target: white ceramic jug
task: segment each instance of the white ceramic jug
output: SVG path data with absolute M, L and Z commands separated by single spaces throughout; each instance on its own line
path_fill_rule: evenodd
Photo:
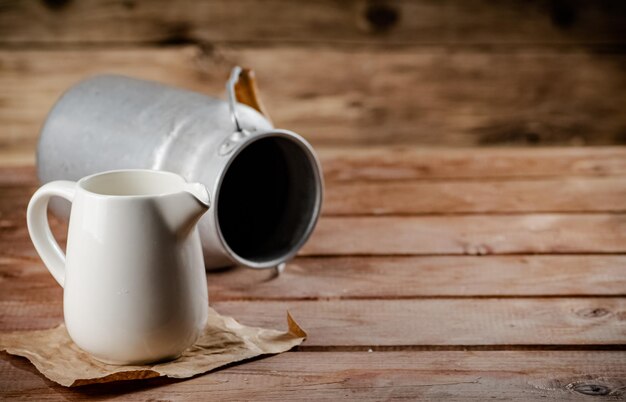
M 77 345 L 101 361 L 113 364 L 141 364 L 175 358 L 196 341 L 208 320 L 208 296 L 201 243 L 196 224 L 209 207 L 209 196 L 203 184 L 188 183 L 181 177 L 172 173 L 147 170 L 122 170 L 101 173 L 86 177 L 77 182 L 55 181 L 42 186 L 32 197 L 27 210 L 28 229 L 35 248 L 52 275 L 64 289 L 64 314 L 68 333 Z M 52 195 L 72 201 L 67 243 L 67 257 L 52 236 L 47 220 L 47 204 Z

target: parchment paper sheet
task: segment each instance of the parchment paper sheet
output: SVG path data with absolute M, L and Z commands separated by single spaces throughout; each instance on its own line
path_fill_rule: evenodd
M 63 386 L 74 386 L 123 380 L 143 379 L 161 376 L 176 378 L 185 378 L 206 372 L 227 364 L 265 354 L 274 354 L 286 351 L 301 343 L 306 338 L 306 334 L 287 312 L 287 318 L 289 330 L 285 332 L 269 329 L 243 326 L 232 318 L 219 315 L 215 310 L 210 309 L 209 320 L 204 332 L 194 346 L 190 348 L 179 358 L 173 361 L 143 366 L 119 366 L 102 363 L 94 359 L 75 345 L 69 337 L 64 324 L 52 329 L 44 330 L 4 333 L 0 333 L 0 350 L 4 350 L 11 354 L 22 356 L 30 360 L 41 373 L 51 380 Z

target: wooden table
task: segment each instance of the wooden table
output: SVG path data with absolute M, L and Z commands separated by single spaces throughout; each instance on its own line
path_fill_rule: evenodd
M 582 148 L 463 150 L 321 148 L 327 186 L 324 214 L 312 239 L 279 279 L 271 279 L 268 274 L 239 268 L 207 275 L 213 307 L 247 324 L 282 328 L 287 308 L 311 336 L 297 350 L 240 364 L 184 381 L 162 379 L 65 389 L 45 379 L 24 359 L 3 354 L 0 360 L 0 399 L 73 400 L 90 398 L 129 400 L 337 400 L 344 397 L 361 400 L 444 398 L 448 400 L 489 399 L 576 399 L 591 395 L 615 400 L 626 397 L 626 148 Z M 25 224 L 25 207 L 37 184 L 32 167 L 0 168 L 0 331 L 48 328 L 62 321 L 62 291 L 43 266 L 30 243 Z M 65 226 L 55 221 L 53 230 L 63 239 Z

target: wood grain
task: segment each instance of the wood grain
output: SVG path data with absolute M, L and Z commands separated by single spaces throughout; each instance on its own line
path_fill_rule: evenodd
M 276 279 L 271 271 L 259 271 L 239 268 L 207 273 L 207 280 L 211 301 L 246 300 L 311 300 L 421 298 L 462 297 L 621 296 L 626 295 L 626 256 L 566 256 L 423 257 L 366 257 L 298 258 L 288 264 L 285 272 Z M 0 258 L 0 301 L 27 302 L 50 302 L 62 299 L 62 291 L 36 255 L 16 257 L 4 253 Z
M 623 345 L 626 341 L 626 298 L 604 298 L 506 298 L 382 300 L 253 301 L 218 301 L 211 304 L 221 314 L 232 316 L 244 324 L 272 328 L 283 328 L 287 309 L 310 336 L 300 348 L 354 348 L 358 350 L 370 347 L 451 346 L 528 345 Z M 4 330 L 27 330 L 53 327 L 62 321 L 61 299 L 45 302 L 0 301 L 0 327 Z
M 598 253 L 603 254 L 625 253 L 626 247 L 626 214 L 618 213 L 535 214 L 495 215 L 474 214 L 470 215 L 422 216 L 322 216 L 311 238 L 301 251 L 300 255 L 314 256 L 355 255 L 465 255 Z M 5 244 L 5 255 L 15 257 L 33 257 L 33 252 L 25 225 L 25 206 L 27 199 L 20 196 L 18 200 L 7 199 L 7 203 L 14 203 L 17 207 L 1 214 L 0 240 Z M 67 229 L 62 221 L 53 218 L 51 226 L 59 241 L 65 239 Z
M 323 255 L 319 257 L 298 257 L 280 278 L 268 278 L 268 273 L 239 269 L 207 274 L 213 307 L 247 324 L 281 328 L 288 309 L 310 335 L 298 351 L 246 363 L 184 381 L 162 379 L 68 390 L 46 381 L 26 360 L 3 354 L 0 359 L 0 399 L 75 400 L 80 399 L 153 400 L 162 399 L 191 400 L 211 398 L 235 400 L 335 400 L 348 397 L 366 400 L 405 399 L 485 400 L 490 399 L 553 400 L 576 399 L 593 396 L 611 400 L 623 398 L 626 387 L 626 318 L 625 277 L 626 215 L 621 212 L 626 148 L 518 150 L 497 149 L 487 150 L 344 149 L 320 148 L 328 183 L 327 214 L 358 214 L 365 216 L 324 216 L 305 252 Z M 62 321 L 62 290 L 45 270 L 29 242 L 24 223 L 25 204 L 36 183 L 32 166 L 0 170 L 0 330 L 48 328 Z M 407 254 L 594 253 L 590 255 L 389 256 Z M 382 210 L 386 213 L 448 213 L 443 216 L 366 216 Z M 546 209 L 559 206 L 572 213 L 527 213 L 526 209 Z M 65 225 L 53 219 L 54 231 L 64 238 Z M 345 254 L 369 254 L 355 257 L 333 256 Z M 502 214 L 514 208 L 517 214 Z
M 322 217 L 309 241 L 301 250 L 299 255 L 308 256 L 393 255 L 479 255 L 536 254 L 615 254 L 626 252 L 626 214 L 580 214 L 464 215 L 436 216 L 388 216 L 374 217 L 366 216 Z M 34 257 L 34 253 L 24 224 L 23 211 L 17 211 L 17 215 L 3 216 L 0 240 L 6 248 L 7 255 L 14 257 Z M 51 226 L 59 241 L 65 240 L 67 230 L 64 223 L 55 219 Z
M 526 296 L 565 296 L 624 295 L 626 291 L 626 256 L 495 256 L 491 257 L 365 257 L 299 258 L 288 264 L 284 273 L 274 280 L 269 272 L 255 272 L 242 268 L 221 272 L 209 273 L 207 278 L 212 300 L 233 300 L 322 299 L 379 298 L 383 299 L 427 297 Z M 28 275 L 28 282 L 56 285 L 47 273 L 33 267 L 29 273 L 21 273 L 19 277 Z M 19 290 L 7 290 L 7 294 L 18 297 Z M 8 267 L 2 271 L 16 272 Z M 14 279 L 13 285 L 22 289 Z
M 520 256 L 480 258 L 466 257 L 444 257 L 300 258 L 290 265 L 286 273 L 277 280 L 270 280 L 270 272 L 258 272 L 242 269 L 213 273 L 208 278 L 213 300 L 246 299 L 273 299 L 358 298 L 373 297 L 377 298 L 449 296 L 614 295 L 622 294 L 625 280 L 621 268 L 625 262 L 622 256 L 566 256 Z M 36 186 L 32 167 L 0 169 L 0 236 L 13 241 L 5 241 L 0 262 L 0 297 L 4 300 L 53 300 L 61 295 L 61 291 L 49 276 L 36 255 L 28 239 L 24 226 L 26 205 Z M 607 206 L 602 191 L 593 186 L 564 202 L 581 202 L 576 205 L 599 209 L 599 205 Z M 515 184 L 538 184 L 550 194 L 550 186 L 563 191 L 570 179 L 544 181 L 539 178 L 535 181 L 494 181 L 492 185 L 500 184 L 515 191 Z M 427 186 L 441 186 L 466 195 L 467 191 L 455 191 L 468 185 L 478 191 L 490 181 L 445 181 L 423 182 Z M 594 157 L 606 162 L 612 157 L 620 159 L 620 153 L 610 154 L 601 148 L 587 151 L 587 161 L 578 159 L 578 166 L 587 166 Z M 511 202 L 506 193 L 494 192 L 492 199 L 478 199 L 496 209 Z M 343 200 L 332 200 L 333 189 L 352 184 L 330 180 L 327 187 L 327 206 L 332 210 L 334 204 Z M 488 154 L 502 157 L 504 162 L 511 150 L 483 151 L 469 153 L 474 156 Z M 394 182 L 399 195 L 410 190 L 415 182 Z M 427 208 L 429 204 L 416 200 L 402 204 L 404 211 L 421 206 Z M 65 226 L 52 219 L 57 234 L 62 240 L 65 236 Z M 395 202 L 395 194 L 385 191 L 387 198 L 377 197 L 381 204 L 373 208 L 383 208 L 386 199 Z M 546 163 L 555 158 L 542 158 L 543 150 L 532 165 Z M 372 183 L 362 182 L 352 188 L 357 194 Z M 427 198 L 431 204 L 442 202 L 439 197 Z M 607 180 L 610 185 L 612 178 L 599 179 L 584 179 L 583 181 Z M 447 164 L 432 163 L 434 167 L 446 168 Z M 622 179 L 618 177 L 614 187 L 618 189 Z M 369 212 L 354 205 L 356 212 Z M 482 158 L 469 158 L 468 162 L 476 162 Z M 563 153 L 573 153 L 576 149 L 566 149 Z M 541 202 L 541 197 L 537 194 L 537 202 Z M 386 185 L 383 181 L 374 185 Z M 587 201 L 595 199 L 596 204 Z M 453 211 L 455 205 L 448 205 Z M 519 150 L 514 154 L 526 152 Z
M 586 177 L 626 176 L 626 147 L 565 147 L 543 148 L 489 148 L 453 149 L 414 147 L 350 147 L 346 148 L 322 146 L 316 148 L 322 167 L 326 183 L 342 181 L 436 180 L 488 180 L 497 178 L 511 180 L 565 177 Z M 36 185 L 37 181 L 33 163 L 22 163 L 18 165 L 3 158 L 0 163 L 0 185 Z M 34 157 L 34 150 L 30 149 L 28 157 Z
M 327 185 L 324 197 L 323 214 L 328 215 L 376 215 L 482 213 L 563 212 L 626 212 L 626 177 L 612 178 L 521 180 L 514 181 L 492 180 L 466 181 L 394 182 L 332 182 Z
M 33 188 L 39 184 L 36 174 L 36 168 L 33 164 L 21 165 L 14 165 L 11 161 L 7 162 L 3 160 L 0 164 L 0 189 L 3 193 L 2 199 L 8 197 L 15 198 L 15 197 L 8 195 L 7 188 L 12 187 L 18 187 Z M 0 213 L 10 209 L 8 208 L 0 208 Z
M 15 160 L 33 161 L 35 142 L 42 123 L 55 101 L 69 86 L 86 77 L 99 73 L 116 73 L 154 80 L 218 96 L 222 94 L 228 71 L 234 64 L 254 67 L 265 104 L 276 125 L 299 132 L 316 145 L 371 145 L 409 144 L 462 146 L 509 144 L 524 145 L 567 144 L 606 144 L 623 143 L 626 126 L 626 112 L 619 106 L 626 103 L 626 54 L 595 54 L 572 50 L 557 53 L 539 50 L 520 50 L 502 53 L 470 49 L 452 51 L 436 47 L 419 50 L 402 48 L 380 50 L 315 48 L 315 62 L 311 63 L 311 50 L 297 47 L 280 47 L 246 48 L 223 46 L 210 47 L 185 46 L 167 48 L 0 51 L 0 121 L 4 122 L 0 135 L 0 150 Z
M 626 7 L 621 0 L 527 1 L 445 0 L 349 1 L 156 0 L 0 1 L 0 165 L 32 165 L 38 132 L 55 100 L 74 82 L 96 73 L 115 73 L 150 79 L 221 97 L 230 68 L 236 64 L 255 68 L 265 105 L 276 125 L 304 134 L 319 151 L 327 184 L 323 216 L 313 238 L 281 277 L 241 268 L 206 274 L 213 307 L 247 324 L 282 328 L 287 309 L 310 334 L 299 350 L 242 364 L 183 381 L 160 379 L 68 390 L 50 383 L 23 359 L 0 354 L 0 400 L 333 400 L 535 400 L 624 399 L 626 391 L 626 148 L 482 149 L 439 150 L 431 146 L 552 145 L 626 144 Z M 25 207 L 37 184 L 32 166 L 0 170 L 0 331 L 51 327 L 62 321 L 62 293 L 33 250 L 25 226 Z M 67 226 L 53 219 L 53 230 L 63 242 Z
M 22 44 L 175 43 L 197 41 L 219 42 L 286 43 L 314 44 L 319 43 L 416 44 L 570 44 L 591 44 L 624 43 L 626 9 L 619 0 L 554 2 L 550 1 L 504 1 L 495 3 L 482 0 L 472 0 L 368 2 L 363 0 L 310 2 L 270 0 L 260 3 L 249 0 L 224 0 L 199 2 L 190 0 L 166 1 L 121 1 L 90 0 L 77 2 L 21 0 L 4 2 L 0 20 L 0 37 L 3 44 Z
M 528 214 L 522 215 L 425 216 L 383 217 L 323 217 L 319 222 L 310 240 L 301 251 L 301 255 L 399 255 L 439 254 L 470 255 L 544 253 L 564 254 L 569 253 L 623 253 L 626 249 L 626 214 Z
M 325 188 L 323 208 L 322 213 L 327 216 L 438 214 L 483 213 L 565 212 L 626 212 L 626 177 L 601 178 L 550 179 L 505 181 L 499 180 L 460 181 L 335 182 L 328 181 Z M 3 198 L 0 202 L 9 211 L 26 207 L 28 200 L 37 187 L 35 178 L 29 178 L 33 183 L 14 187 L 6 186 L 2 188 Z M 0 212 L 0 217 L 5 213 Z
M 460 299 L 389 300 L 265 302 L 261 303 L 231 302 L 214 302 L 215 308 L 222 313 L 234 316 L 243 322 L 252 325 L 278 325 L 284 317 L 284 311 L 288 309 L 310 335 L 303 347 L 310 346 L 385 346 L 420 345 L 582 345 L 623 344 L 626 340 L 626 300 L 622 298 L 582 299 Z
M 340 148 L 322 147 L 318 149 L 326 181 L 369 181 L 443 179 L 480 179 L 499 178 L 503 179 L 538 178 L 561 176 L 597 176 L 626 175 L 626 147 L 616 147 L 530 148 L 507 149 L 503 148 L 443 149 L 415 147 L 360 147 Z
M 0 395 L 11 400 L 30 400 L 34 394 L 39 401 L 92 399 L 152 401 L 159 400 L 193 400 L 204 399 L 272 401 L 310 400 L 313 395 L 316 400 L 335 401 L 348 398 L 369 401 L 405 399 L 462 401 L 473 400 L 530 400 L 559 401 L 595 397 L 600 400 L 615 400 L 623 397 L 626 384 L 626 351 L 540 351 L 463 352 L 459 351 L 427 352 L 398 351 L 394 352 L 362 352 L 288 353 L 247 363 L 183 381 L 162 379 L 66 389 L 56 386 L 36 372 L 23 358 L 5 357 L 0 361 L 0 377 L 4 378 Z

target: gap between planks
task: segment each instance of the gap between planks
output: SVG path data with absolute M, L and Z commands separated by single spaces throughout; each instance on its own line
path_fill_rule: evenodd
M 403 351 L 420 352 L 452 352 L 456 351 L 479 352 L 524 351 L 626 351 L 626 344 L 612 344 L 600 345 L 580 344 L 562 345 L 540 344 L 516 344 L 494 345 L 396 345 L 389 346 L 371 345 L 318 346 L 309 346 L 303 343 L 291 351 L 300 353 L 307 352 L 326 353 L 345 352 L 349 353 L 368 352 L 377 352 L 386 353 Z

